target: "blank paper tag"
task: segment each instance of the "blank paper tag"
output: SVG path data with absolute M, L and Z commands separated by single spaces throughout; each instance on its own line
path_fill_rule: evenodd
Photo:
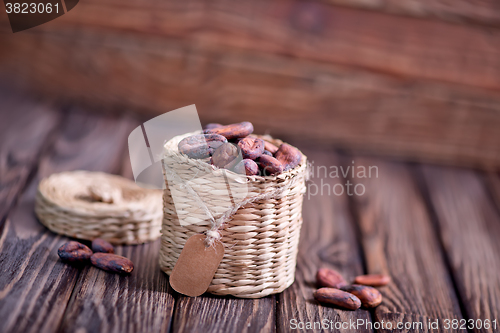
M 182 294 L 193 297 L 201 295 L 207 290 L 224 255 L 224 247 L 220 241 L 215 241 L 212 247 L 205 247 L 205 240 L 206 236 L 201 234 L 192 236 L 188 239 L 170 276 L 170 284 L 174 290 Z

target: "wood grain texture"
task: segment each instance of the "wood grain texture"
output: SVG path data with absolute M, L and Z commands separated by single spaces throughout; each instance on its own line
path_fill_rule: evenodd
M 115 253 L 129 258 L 134 264 L 134 270 L 130 276 L 122 276 L 105 272 L 96 268 L 89 266 L 81 273 L 70 300 L 60 328 L 61 332 L 152 332 L 169 332 L 174 308 L 174 298 L 172 294 L 172 290 L 168 284 L 168 277 L 160 269 L 158 264 L 159 241 L 133 246 L 115 246 Z M 119 155 L 120 174 L 129 179 L 133 179 L 128 150 L 125 146 Z M 136 120 L 130 119 L 128 123 L 129 132 L 141 123 Z
M 227 123 L 248 120 L 254 123 L 257 132 L 268 133 L 284 138 L 296 136 L 315 145 L 329 147 L 333 144 L 339 147 L 414 160 L 492 169 L 500 167 L 500 152 L 497 148 L 500 137 L 500 94 L 492 91 L 413 78 L 372 73 L 365 70 L 280 55 L 251 52 L 205 44 L 197 46 L 179 39 L 137 35 L 105 34 L 88 30 L 75 35 L 70 31 L 57 34 L 24 34 L 8 40 L 10 52 L 0 67 L 11 72 L 12 83 L 31 87 L 32 91 L 53 96 L 63 96 L 94 105 L 121 110 L 133 108 L 145 113 L 145 117 L 152 117 L 167 111 L 195 103 L 202 121 Z M 24 68 L 31 76 L 18 75 L 18 67 Z
M 168 283 L 168 278 L 159 268 L 158 264 L 159 240 L 152 243 L 133 246 L 115 246 L 115 253 L 131 259 L 134 264 L 134 271 L 128 276 L 123 276 L 106 272 L 88 265 L 80 275 L 62 322 L 60 332 L 169 332 L 174 302 Z
M 431 18 L 453 22 L 458 22 L 467 24 L 474 23 L 495 26 L 500 26 L 500 7 L 495 0 L 489 0 L 485 1 L 479 0 L 472 1 L 468 0 L 458 0 L 454 1 L 438 0 L 421 0 L 417 1 L 411 0 L 325 0 L 329 3 L 346 6 L 403 15 L 407 15 L 422 18 Z
M 418 191 L 408 167 L 403 164 L 390 163 L 375 159 L 360 159 L 356 158 L 353 165 L 347 158 L 344 165 L 357 166 L 354 178 L 351 173 L 349 177 L 354 184 L 363 184 L 365 191 L 364 195 L 352 195 L 356 208 L 368 273 L 376 274 L 380 273 L 387 274 L 392 277 L 392 281 L 387 287 L 379 288 L 384 298 L 383 303 L 375 309 L 375 321 L 393 322 L 394 328 L 398 322 L 422 322 L 422 329 L 415 329 L 411 332 L 443 332 L 443 327 L 434 330 L 426 324 L 439 318 L 440 324 L 446 319 L 462 319 L 459 303 L 453 287 L 453 282 L 446 268 L 446 263 L 423 200 Z M 378 166 L 378 178 L 375 177 L 375 171 L 373 168 L 372 178 L 360 178 L 358 166 Z M 363 188 L 358 187 L 359 194 Z M 447 330 L 453 332 L 459 330 Z
M 208 45 L 219 54 L 228 49 L 244 50 L 267 54 L 280 54 L 308 60 L 335 63 L 364 68 L 370 70 L 404 76 L 437 80 L 500 90 L 500 59 L 497 55 L 500 38 L 500 30 L 485 27 L 451 24 L 433 20 L 424 20 L 329 5 L 321 2 L 287 1 L 269 2 L 260 0 L 247 3 L 220 0 L 208 4 L 201 1 L 179 2 L 168 2 L 146 8 L 139 3 L 118 7 L 119 2 L 87 2 L 79 4 L 78 10 L 39 27 L 37 31 L 57 35 L 64 31 L 72 30 L 75 40 L 85 30 L 96 30 L 100 32 L 119 32 L 124 38 L 128 32 L 162 36 L 189 43 L 194 49 Z
M 51 141 L 51 136 L 58 127 L 62 118 L 61 114 L 52 105 L 25 99 L 17 94 L 7 90 L 1 90 L 0 95 L 0 212 L 0 229 L 9 211 L 24 188 L 30 175 L 36 167 L 43 149 Z
M 177 300 L 172 330 L 174 332 L 273 332 L 276 330 L 276 305 L 275 296 L 270 296 L 259 299 L 238 299 L 230 297 L 220 297 L 206 294 L 199 297 L 191 298 L 179 295 Z
M 62 127 L 62 131 L 57 137 L 51 150 L 41 158 L 37 175 L 21 198 L 18 207 L 8 216 L 0 242 L 0 332 L 55 332 L 59 326 L 72 291 L 79 274 L 79 269 L 61 262 L 57 254 L 57 248 L 67 241 L 67 238 L 52 233 L 36 220 L 33 211 L 36 188 L 40 179 L 55 172 L 79 169 L 95 170 L 112 172 L 117 170 L 128 131 L 128 123 L 107 117 L 94 116 L 75 111 L 70 113 Z
M 332 192 L 333 186 L 341 186 L 342 180 L 338 178 L 330 178 L 330 166 L 338 166 L 339 162 L 334 154 L 310 150 L 304 152 L 313 166 L 314 172 L 308 186 L 308 192 L 305 196 L 303 215 L 304 219 L 299 246 L 296 280 L 293 285 L 278 296 L 277 312 L 278 310 L 277 325 L 278 332 L 290 332 L 300 322 L 322 323 L 325 319 L 329 326 L 333 322 L 349 323 L 353 321 L 362 320 L 366 322 L 371 322 L 370 312 L 361 309 L 356 311 L 339 310 L 325 305 L 321 305 L 313 298 L 313 293 L 316 289 L 316 271 L 322 267 L 333 268 L 342 274 L 347 281 L 352 281 L 355 276 L 364 273 L 362 258 L 348 206 L 347 195 L 337 196 Z M 353 330 L 348 326 L 340 329 L 330 328 L 324 331 L 345 332 L 373 332 L 363 327 Z M 318 325 L 313 331 L 322 331 Z M 311 331 L 304 329 L 299 329 L 296 331 Z M 328 170 L 326 176 L 324 169 Z
M 498 255 L 500 251 L 500 216 L 480 177 L 474 172 L 467 170 L 454 169 L 425 166 L 421 168 L 425 178 L 429 197 L 436 215 L 440 236 L 452 270 L 459 294 L 463 302 L 467 318 L 475 320 L 479 319 L 500 320 L 500 259 Z M 473 327 L 472 332 L 498 332 L 499 326 L 489 329 Z

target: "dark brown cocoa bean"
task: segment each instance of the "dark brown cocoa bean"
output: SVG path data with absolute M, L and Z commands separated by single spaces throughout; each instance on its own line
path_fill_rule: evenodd
M 208 130 L 221 127 L 224 125 L 217 123 L 210 123 L 208 124 L 204 127 L 204 130 Z
M 355 285 L 347 285 L 340 288 L 342 290 L 352 294 L 359 298 L 361 302 L 363 307 L 368 308 L 372 308 L 378 306 L 382 301 L 382 294 L 376 289 L 372 287 L 368 286 L 359 285 L 353 284 Z
M 92 250 L 95 254 L 96 252 L 109 253 L 114 253 L 114 249 L 113 245 L 103 239 L 97 238 L 92 241 Z
M 271 156 L 265 155 L 261 155 L 258 160 L 258 164 L 260 167 L 262 171 L 262 176 L 266 176 L 275 175 L 279 174 L 283 172 L 283 167 L 280 161 L 279 161 L 275 158 Z
M 296 148 L 288 144 L 283 143 L 279 148 L 273 156 L 282 163 L 284 170 L 282 171 L 287 171 L 292 169 L 299 165 L 300 161 L 301 163 L 302 156 L 301 152 Z
M 209 134 L 217 134 L 222 135 L 229 140 L 245 137 L 252 133 L 254 129 L 253 130 L 253 125 L 249 122 L 243 122 L 239 123 L 228 125 L 216 128 L 210 129 L 205 130 L 204 133 Z
M 106 271 L 118 273 L 131 273 L 134 268 L 132 261 L 127 258 L 115 254 L 107 253 L 94 253 L 90 259 L 92 264 L 98 268 Z
M 71 241 L 62 245 L 58 250 L 58 254 L 61 260 L 68 262 L 75 263 L 83 263 L 87 262 L 91 257 L 93 253 L 91 249 L 85 245 L 75 241 Z
M 390 283 L 391 279 L 388 275 L 378 274 L 371 274 L 367 275 L 362 275 L 358 276 L 354 279 L 354 283 L 357 284 L 371 286 L 377 287 L 378 286 L 384 286 Z
M 218 167 L 222 168 L 226 166 L 231 162 L 237 157 L 239 156 L 239 152 L 237 147 L 234 145 L 230 143 L 224 143 L 219 147 L 215 150 L 212 156 L 212 164 Z
M 326 268 L 322 268 L 320 269 L 319 269 L 316 275 L 316 280 L 319 287 L 322 287 L 339 288 L 347 285 L 347 283 L 344 279 L 341 274 L 334 270 Z
M 264 146 L 265 150 L 269 151 L 272 155 L 274 155 L 278 149 L 278 147 L 271 143 L 267 141 L 264 141 Z
M 253 160 L 249 159 L 245 159 L 241 161 L 234 167 L 234 172 L 241 174 L 245 174 L 249 176 L 252 175 L 257 175 L 259 172 L 259 168 L 258 166 Z
M 263 154 L 264 150 L 264 142 L 262 139 L 258 138 L 251 137 L 247 137 L 242 139 L 238 142 L 239 149 L 240 148 L 241 149 L 242 157 L 245 159 L 255 159 L 259 157 Z
M 361 302 L 359 298 L 352 294 L 338 289 L 332 288 L 320 288 L 314 292 L 314 296 L 317 301 L 321 303 L 325 303 L 335 305 L 346 309 L 353 310 L 360 308 Z
M 185 154 L 191 158 L 198 159 L 207 158 L 213 153 L 215 149 L 221 146 L 222 144 L 227 142 L 227 139 L 223 136 L 215 134 L 201 134 L 197 135 L 193 135 L 185 138 L 179 142 L 178 146 L 179 152 Z

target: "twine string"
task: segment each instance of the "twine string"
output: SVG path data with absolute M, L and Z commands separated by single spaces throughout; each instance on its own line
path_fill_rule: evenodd
M 163 162 L 166 173 L 181 184 L 181 188 L 185 188 L 199 206 L 205 213 L 211 224 L 210 229 L 206 231 L 206 236 L 205 243 L 207 247 L 213 246 L 215 241 L 220 240 L 221 237 L 220 230 L 224 224 L 226 222 L 242 207 L 251 203 L 262 200 L 277 199 L 296 182 L 296 178 L 292 179 L 289 183 L 272 191 L 247 198 L 234 205 L 228 210 L 223 213 L 219 218 L 215 219 L 211 211 L 205 204 L 196 191 L 173 170 L 164 163 Z

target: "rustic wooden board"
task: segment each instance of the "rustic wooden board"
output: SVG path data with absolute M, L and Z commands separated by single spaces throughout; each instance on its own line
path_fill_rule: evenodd
M 158 263 L 159 241 L 147 244 L 132 246 L 119 246 L 115 248 L 115 253 L 131 259 L 134 263 L 134 270 L 130 276 L 122 276 L 105 272 L 91 266 L 87 267 L 80 275 L 65 313 L 60 332 L 77 332 L 81 330 L 92 332 L 169 332 L 170 324 L 175 301 L 171 294 L 167 276 L 159 268 Z
M 106 34 L 88 31 L 78 34 L 78 44 L 72 32 L 59 32 L 57 36 L 49 34 L 24 34 L 8 39 L 8 55 L 3 62 L 12 72 L 13 83 L 25 81 L 37 92 L 54 96 L 64 96 L 101 106 L 115 105 L 121 110 L 133 107 L 144 112 L 151 117 L 164 112 L 195 103 L 203 122 L 216 121 L 226 123 L 247 120 L 255 124 L 256 132 L 269 132 L 278 137 L 286 138 L 295 136 L 324 147 L 336 146 L 421 161 L 427 161 L 492 169 L 500 167 L 500 152 L 497 148 L 500 137 L 500 93 L 425 80 L 370 73 L 364 70 L 282 56 L 227 49 L 220 51 L 214 46 L 201 46 L 194 49 L 187 43 L 174 39 L 137 35 Z M 24 78 L 15 71 L 20 65 L 33 76 Z
M 435 212 L 440 236 L 452 270 L 455 282 L 465 310 L 467 319 L 478 320 L 497 320 L 497 326 L 489 329 L 479 329 L 475 324 L 471 331 L 478 332 L 498 332 L 500 328 L 500 256 L 500 216 L 480 177 L 471 171 L 465 170 L 424 166 L 422 168 L 428 190 L 429 198 Z
M 443 332 L 443 325 L 436 330 L 426 326 L 429 321 L 439 320 L 439 326 L 446 319 L 463 319 L 451 277 L 446 268 L 446 262 L 425 205 L 407 165 L 385 162 L 381 160 L 355 158 L 354 164 L 358 173 L 358 166 L 378 166 L 378 178 L 375 177 L 375 172 L 372 168 L 372 178 L 360 178 L 358 174 L 348 176 L 354 184 L 363 184 L 366 192 L 362 195 L 353 195 L 362 237 L 361 237 L 368 272 L 389 274 L 394 282 L 380 289 L 384 297 L 384 301 L 375 311 L 375 321 L 392 322 L 395 327 L 398 322 L 408 323 L 421 322 L 424 327 L 411 332 Z M 344 166 L 353 165 L 350 159 L 346 159 Z M 363 189 L 358 186 L 358 194 Z M 459 330 L 447 330 L 448 333 Z
M 43 149 L 50 141 L 53 133 L 58 127 L 61 120 L 61 114 L 48 104 L 34 102 L 9 91 L 1 90 L 0 95 L 0 212 L 0 231 L 9 210 L 16 201 L 22 190 L 25 186 L 31 173 L 35 170 L 38 160 Z
M 61 262 L 57 255 L 57 248 L 68 240 L 49 231 L 37 221 L 33 213 L 34 199 L 38 182 L 41 178 L 56 172 L 78 169 L 83 169 L 113 172 L 117 170 L 128 131 L 128 123 L 105 117 L 71 111 L 49 153 L 42 156 L 37 175 L 21 198 L 18 206 L 8 216 L 0 242 L 0 332 L 55 332 L 59 326 L 80 270 Z
M 438 80 L 500 90 L 500 60 L 497 56 L 500 37 L 500 30 L 479 26 L 458 25 L 432 20 L 424 20 L 334 6 L 320 2 L 284 1 L 270 3 L 266 1 L 238 2 L 220 0 L 207 4 L 200 1 L 167 3 L 146 8 L 140 3 L 124 6 L 119 3 L 86 2 L 78 4 L 78 9 L 32 31 L 57 34 L 64 30 L 75 29 L 75 38 L 80 37 L 83 29 L 95 29 L 101 32 L 114 31 L 126 36 L 126 32 L 165 36 L 189 43 L 193 47 L 208 45 L 219 55 L 229 48 L 269 54 L 279 54 L 317 61 L 343 64 L 391 74 Z
M 371 322 L 371 315 L 367 310 L 348 311 L 320 305 L 314 300 L 313 293 L 316 288 L 315 276 L 318 269 L 322 267 L 332 268 L 343 274 L 347 281 L 351 281 L 356 276 L 364 273 L 363 262 L 353 222 L 350 214 L 346 195 L 337 196 L 331 191 L 333 187 L 342 182 L 340 178 L 329 178 L 330 166 L 338 166 L 339 162 L 335 154 L 308 150 L 304 151 L 312 165 L 315 172 L 312 176 L 305 199 L 303 210 L 303 224 L 300 241 L 296 277 L 296 281 L 293 285 L 278 296 L 277 311 L 277 324 L 278 332 L 289 332 L 295 327 L 300 328 L 299 323 L 305 326 L 307 322 L 312 323 L 326 321 L 331 326 L 331 321 L 348 325 L 353 321 L 362 320 L 366 322 Z M 362 328 L 353 330 L 346 326 L 340 329 L 329 327 L 324 331 L 345 332 L 370 332 L 374 330 Z M 323 165 L 328 171 L 325 177 Z M 321 331 L 317 325 L 313 331 Z M 297 331 L 311 331 L 306 329 L 297 329 Z M 322 187 L 324 195 L 320 195 Z
M 496 26 L 500 26 L 500 8 L 495 0 L 481 1 L 459 0 L 454 1 L 432 0 L 422 0 L 418 1 L 408 0 L 327 0 L 327 2 L 334 4 L 365 9 L 424 18 L 433 18 L 452 22 L 469 23 L 475 23 Z
M 274 332 L 276 329 L 276 304 L 275 297 L 271 296 L 260 299 L 238 299 L 230 297 L 219 297 L 211 295 L 203 295 L 203 296 L 192 298 L 181 296 L 177 299 L 173 324 L 173 332 Z
M 130 276 L 122 276 L 110 274 L 91 266 L 87 267 L 80 275 L 67 308 L 60 330 L 64 332 L 73 332 L 83 329 L 89 331 L 112 332 L 169 332 L 174 306 L 174 299 L 171 289 L 168 284 L 168 277 L 160 269 L 158 263 L 158 257 L 160 242 L 156 241 L 151 243 L 133 246 L 115 246 L 115 253 L 119 254 L 131 259 L 134 264 L 134 270 Z M 121 147 L 125 150 L 120 150 L 120 173 L 128 178 L 133 179 L 127 147 Z M 140 123 L 134 120 L 129 122 L 127 134 Z

